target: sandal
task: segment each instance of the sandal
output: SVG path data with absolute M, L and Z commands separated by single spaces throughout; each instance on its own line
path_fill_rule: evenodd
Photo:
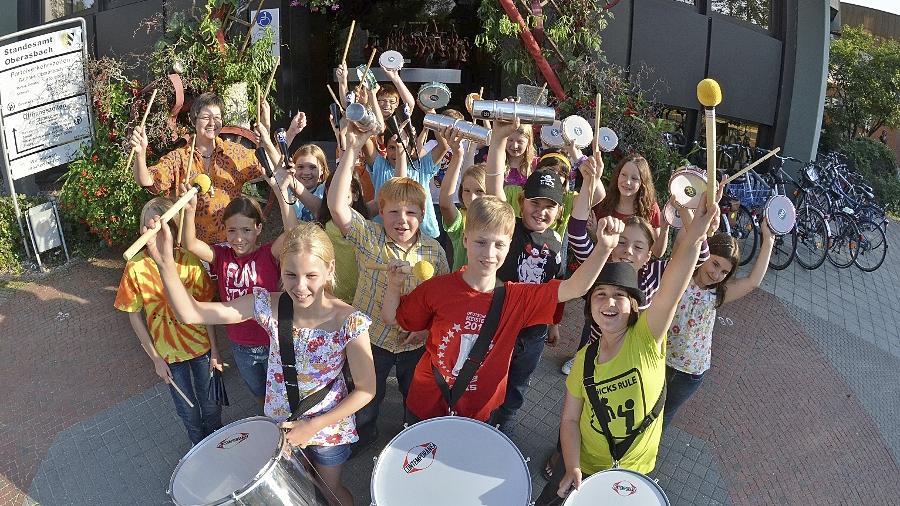
M 543 477 L 548 481 L 552 481 L 553 473 L 553 468 L 555 467 L 558 457 L 558 453 L 554 451 L 554 452 L 545 462 L 542 472 Z

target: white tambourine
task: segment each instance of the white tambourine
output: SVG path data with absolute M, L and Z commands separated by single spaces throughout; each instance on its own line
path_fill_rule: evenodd
M 611 129 L 607 127 L 601 127 L 598 131 L 598 140 L 599 148 L 604 152 L 610 152 L 616 149 L 619 141 L 617 134 Z

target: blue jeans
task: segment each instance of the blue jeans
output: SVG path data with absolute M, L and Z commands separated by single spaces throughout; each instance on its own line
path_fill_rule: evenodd
M 386 381 L 392 368 L 396 366 L 396 374 L 399 389 L 402 395 L 404 407 L 415 369 L 424 352 L 424 347 L 405 352 L 393 353 L 376 345 L 372 345 L 373 356 L 376 376 L 376 395 L 372 401 L 356 413 L 356 424 L 361 443 L 367 443 L 377 438 L 378 433 L 376 422 L 379 414 L 380 406 L 386 396 Z
M 516 413 L 524 403 L 530 377 L 537 367 L 545 345 L 549 327 L 545 325 L 537 325 L 522 329 L 517 337 L 510 364 L 505 399 L 503 403 L 493 415 L 491 425 L 499 425 L 500 430 L 510 436 L 516 420 Z
M 267 364 L 269 351 L 269 347 L 264 345 L 258 346 L 248 346 L 232 343 L 232 350 L 235 363 L 241 376 L 251 393 L 256 397 L 262 397 L 265 395 L 266 387 Z
M 174 382 L 195 406 L 191 408 L 171 385 L 169 389 L 175 405 L 176 412 L 184 424 L 192 444 L 197 444 L 210 434 L 222 427 L 221 407 L 217 405 L 214 399 L 210 399 L 209 394 L 210 366 L 210 353 L 185 361 L 168 364 Z
M 663 428 L 667 427 L 682 404 L 688 400 L 696 391 L 700 386 L 704 377 L 704 373 L 696 375 L 683 372 L 666 365 L 667 394 L 664 407 L 663 422 Z
M 328 467 L 342 465 L 349 459 L 351 452 L 351 445 L 349 443 L 333 446 L 312 445 L 308 446 L 302 450 L 296 449 L 293 451 L 303 451 L 314 464 Z

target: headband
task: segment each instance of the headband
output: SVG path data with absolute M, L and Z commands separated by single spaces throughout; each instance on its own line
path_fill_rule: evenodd
M 545 154 L 541 156 L 538 163 L 540 164 L 545 159 L 555 158 L 562 161 L 570 171 L 572 168 L 571 162 L 567 157 L 560 153 L 556 152 L 551 152 Z

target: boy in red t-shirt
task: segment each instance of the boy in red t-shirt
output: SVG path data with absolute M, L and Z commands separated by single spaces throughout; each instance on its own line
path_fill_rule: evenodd
M 503 263 L 509 249 L 515 224 L 514 212 L 509 204 L 495 197 L 483 197 L 474 201 L 468 210 L 464 239 L 469 264 L 454 273 L 436 277 L 422 283 L 402 298 L 401 290 L 409 269 L 409 265 L 401 261 L 391 261 L 389 283 L 383 299 L 382 318 L 388 324 L 398 324 L 407 331 L 429 330 L 424 354 L 417 365 L 406 401 L 408 423 L 449 414 L 448 405 L 433 373 L 434 366 L 451 389 L 479 333 L 490 306 L 494 289 L 498 285 L 497 270 Z M 510 360 L 518 333 L 527 326 L 552 323 L 557 303 L 583 296 L 592 285 L 618 240 L 618 236 L 624 227 L 620 220 L 609 217 L 598 222 L 598 246 L 579 270 L 566 280 L 552 280 L 545 284 L 505 283 L 506 294 L 498 325 L 484 360 L 454 408 L 455 414 L 489 422 L 492 414 L 504 401 Z

